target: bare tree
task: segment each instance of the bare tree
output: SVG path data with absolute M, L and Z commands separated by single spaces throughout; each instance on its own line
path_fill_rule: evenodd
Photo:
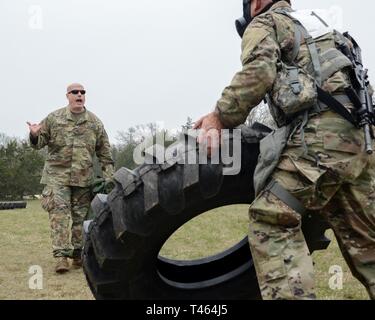
M 125 131 L 119 131 L 117 136 L 116 139 L 122 144 L 132 144 L 132 145 L 141 143 L 143 141 L 147 138 L 151 137 L 155 137 L 156 135 L 157 134 L 163 131 L 159 124 L 155 123 L 150 123 L 146 124 L 141 124 L 134 126 L 136 127 L 131 127 Z

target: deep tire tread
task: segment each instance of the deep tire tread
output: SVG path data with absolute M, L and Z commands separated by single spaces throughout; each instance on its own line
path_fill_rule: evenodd
M 84 255 L 84 270 L 92 292 L 97 299 L 233 299 L 250 299 L 259 297 L 259 293 L 254 268 L 245 275 L 211 288 L 186 291 L 169 286 L 161 280 L 156 271 L 156 258 L 161 247 L 173 232 L 185 223 L 203 212 L 225 205 L 251 203 L 254 198 L 254 190 L 251 182 L 259 150 L 260 133 L 253 130 L 245 131 L 248 136 L 243 137 L 242 163 L 246 164 L 239 175 L 230 177 L 223 177 L 223 165 L 183 165 L 178 163 L 179 158 L 162 165 L 144 165 L 132 171 L 122 167 L 115 175 L 116 187 L 107 198 L 100 196 L 93 201 L 93 210 L 96 216 L 86 236 Z M 252 288 L 243 288 L 244 283 Z

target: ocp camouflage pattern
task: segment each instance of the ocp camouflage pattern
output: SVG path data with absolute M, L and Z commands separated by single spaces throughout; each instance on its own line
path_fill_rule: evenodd
M 105 178 L 111 178 L 113 174 L 113 164 L 108 137 L 103 125 L 101 121 L 90 111 L 86 110 L 84 117 L 75 122 L 70 111 L 69 106 L 58 110 L 48 115 L 41 123 L 42 129 L 40 134 L 35 142 L 31 138 L 31 146 L 36 149 L 40 149 L 46 146 L 48 147 L 48 153 L 41 181 L 42 184 L 52 185 L 71 186 L 86 187 L 93 183 L 93 158 L 96 153 L 103 170 L 103 174 Z
M 299 130 L 292 136 L 272 177 L 299 200 L 310 213 L 323 215 L 335 233 L 343 255 L 355 276 L 362 282 L 369 292 L 370 296 L 375 299 L 374 285 L 375 273 L 375 158 L 364 153 L 364 140 L 362 132 L 335 113 L 329 111 L 311 118 L 305 130 L 306 155 Z M 256 267 L 262 275 L 260 281 L 264 299 L 310 299 L 314 297 L 314 281 L 312 261 L 301 230 L 301 216 L 265 189 L 250 206 L 250 231 L 249 235 L 252 252 Z M 270 276 L 276 274 L 280 275 L 275 279 Z
M 91 200 L 91 192 L 90 188 L 61 186 L 55 185 L 47 185 L 43 191 L 42 196 L 42 207 L 49 213 L 49 217 L 51 229 L 52 248 L 54 257 L 80 257 L 82 246 L 83 222 L 87 215 Z

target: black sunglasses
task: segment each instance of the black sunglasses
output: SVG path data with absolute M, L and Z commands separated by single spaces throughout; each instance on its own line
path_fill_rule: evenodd
M 86 93 L 86 91 L 84 90 L 73 90 L 69 92 L 69 94 L 78 95 L 76 94 L 81 93 L 81 95 L 85 95 Z

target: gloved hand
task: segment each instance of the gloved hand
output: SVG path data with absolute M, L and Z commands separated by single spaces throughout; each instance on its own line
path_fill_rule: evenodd
M 93 184 L 91 186 L 92 192 L 94 195 L 99 194 L 108 194 L 112 191 L 115 186 L 113 179 L 103 178 L 98 177 L 98 178 L 95 179 Z

